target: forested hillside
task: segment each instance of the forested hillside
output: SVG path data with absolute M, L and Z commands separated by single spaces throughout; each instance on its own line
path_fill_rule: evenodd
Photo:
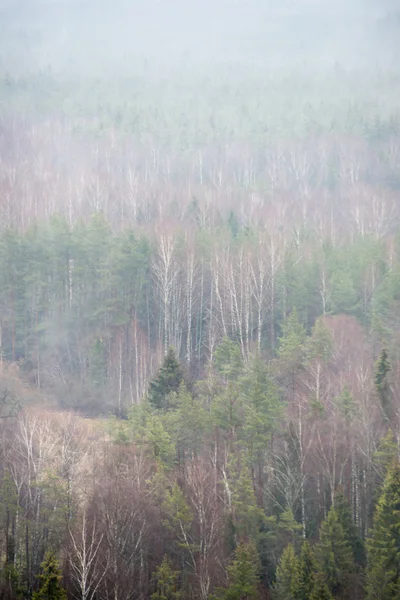
M 399 10 L 395 2 L 273 2 L 221 0 L 194 4 L 179 2 L 36 0 L 0 0 L 0 599 L 165 600 L 388 600 L 400 598 L 400 127 Z

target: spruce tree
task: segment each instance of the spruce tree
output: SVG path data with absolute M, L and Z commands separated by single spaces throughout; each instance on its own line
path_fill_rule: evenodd
M 383 348 L 376 364 L 374 377 L 376 389 L 379 397 L 384 418 L 387 423 L 390 418 L 390 388 L 388 378 L 388 374 L 391 369 L 387 350 Z
M 258 507 L 252 482 L 250 471 L 246 464 L 240 464 L 238 460 L 232 456 L 229 461 L 229 470 L 230 472 L 229 483 L 231 490 L 231 506 L 232 526 L 234 534 L 235 542 L 242 543 L 250 539 L 254 540 L 258 537 L 259 529 L 264 517 L 263 511 Z
M 306 348 L 306 330 L 300 322 L 298 316 L 297 310 L 294 308 L 290 315 L 284 321 L 282 327 L 282 334 L 279 338 L 279 344 L 277 353 L 279 369 L 288 399 L 293 402 L 296 395 L 296 379 L 304 363 Z
M 240 380 L 240 384 L 244 410 L 244 420 L 243 435 L 248 445 L 251 458 L 261 460 L 267 451 L 272 434 L 276 430 L 283 411 L 283 405 L 278 388 L 271 377 L 267 363 L 256 355 L 251 361 L 243 376 Z M 258 470 L 262 473 L 262 464 Z
M 167 556 L 164 556 L 162 563 L 156 570 L 153 577 L 156 583 L 156 591 L 150 596 L 151 600 L 178 600 L 181 596 L 180 592 L 177 589 L 177 584 L 179 572 L 173 570 L 171 563 Z
M 335 500 L 334 504 L 338 519 L 342 527 L 348 542 L 352 550 L 354 560 L 358 565 L 363 566 L 365 562 L 365 550 L 364 545 L 352 517 L 350 505 L 345 498 L 342 490 L 338 489 L 335 493 Z
M 296 550 L 300 545 L 302 526 L 295 519 L 291 510 L 287 509 L 277 517 L 273 516 L 264 517 L 263 521 L 260 528 L 258 547 L 264 576 L 267 581 L 272 581 L 275 579 L 277 566 L 285 548 L 291 543 Z
M 371 536 L 367 543 L 368 553 L 367 578 L 367 599 L 391 600 L 400 597 L 400 464 L 397 459 L 388 473 L 384 483 L 383 490 L 376 509 Z
M 257 589 L 259 580 L 258 573 L 258 556 L 254 543 L 242 543 L 236 549 L 234 558 L 228 569 L 229 586 L 223 593 L 223 600 L 255 600 L 259 597 Z
M 377 449 L 373 456 L 373 460 L 379 479 L 379 487 L 383 484 L 389 469 L 398 455 L 398 448 L 397 441 L 391 429 L 389 429 L 385 436 L 380 439 Z
M 316 577 L 312 592 L 307 598 L 307 600 L 333 600 L 333 597 L 328 588 L 322 576 L 318 575 Z
M 41 566 L 42 572 L 38 577 L 42 583 L 38 591 L 34 592 L 33 596 L 33 600 L 65 600 L 67 596 L 64 588 L 62 588 L 61 583 L 62 576 L 58 561 L 53 551 L 49 550 L 46 554 L 43 562 Z
M 170 347 L 168 349 L 162 365 L 159 370 L 157 376 L 150 382 L 149 387 L 148 396 L 150 404 L 156 408 L 165 410 L 169 408 L 169 395 L 172 392 L 178 392 L 180 385 L 183 380 L 183 370 L 180 364 L 174 348 Z
M 294 600 L 309 600 L 309 599 L 314 588 L 317 569 L 317 565 L 313 549 L 307 540 L 302 545 L 302 546 L 299 558 L 297 562 L 297 566 L 294 572 L 292 583 L 292 591 Z
M 289 544 L 283 552 L 276 571 L 276 581 L 274 587 L 274 597 L 277 600 L 295 600 L 294 592 L 296 575 L 298 571 L 298 560 L 295 554 L 293 544 Z
M 349 584 L 349 579 L 355 568 L 352 549 L 348 540 L 345 532 L 339 520 L 338 515 L 335 509 L 331 508 L 325 520 L 322 524 L 320 530 L 320 541 L 318 545 L 316 553 L 320 572 L 323 575 L 329 590 L 334 596 L 342 594 Z

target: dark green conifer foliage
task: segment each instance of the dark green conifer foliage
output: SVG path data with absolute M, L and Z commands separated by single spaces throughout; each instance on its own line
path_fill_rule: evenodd
M 379 397 L 384 418 L 385 421 L 389 421 L 390 417 L 390 388 L 388 378 L 388 374 L 391 369 L 391 367 L 387 351 L 384 347 L 376 364 L 374 377 L 376 389 Z
M 228 338 L 224 338 L 215 350 L 213 363 L 217 371 L 226 382 L 232 382 L 237 380 L 243 369 L 243 362 L 239 345 Z
M 317 568 L 317 565 L 313 549 L 307 540 L 302 545 L 301 550 L 296 569 L 293 576 L 292 589 L 294 600 L 309 600 L 309 599 L 314 588 Z
M 234 558 L 228 569 L 229 587 L 224 591 L 222 596 L 223 600 L 257 600 L 259 596 L 257 588 L 259 579 L 257 574 L 258 570 L 258 556 L 254 544 L 250 543 L 242 543 L 236 549 Z
M 165 428 L 161 417 L 159 414 L 149 415 L 147 420 L 145 432 L 146 438 L 152 453 L 156 459 L 161 462 L 164 466 L 171 465 L 173 462 L 175 452 L 174 451 L 174 445 L 168 432 Z
M 97 338 L 92 346 L 90 354 L 90 372 L 92 381 L 95 385 L 100 386 L 105 384 L 107 375 L 106 370 L 106 366 L 105 345 L 103 339 Z
M 66 600 L 66 592 L 61 585 L 61 578 L 62 578 L 58 560 L 57 560 L 53 551 L 49 550 L 46 554 L 43 562 L 41 566 L 42 568 L 42 573 L 37 577 L 41 580 L 41 585 L 38 591 L 34 592 L 33 596 L 33 600 Z
M 391 429 L 389 429 L 386 435 L 380 439 L 377 451 L 374 453 L 373 458 L 374 462 L 381 485 L 382 484 L 387 474 L 388 470 L 398 456 L 399 451 L 396 439 Z
M 297 311 L 295 308 L 285 320 L 282 326 L 282 333 L 279 340 L 278 356 L 284 364 L 287 369 L 290 370 L 299 366 L 304 352 L 304 344 L 306 340 L 306 332 L 299 320 Z
M 177 394 L 175 394 L 171 397 L 171 402 L 176 409 L 171 417 L 173 421 L 173 428 L 175 433 L 177 450 L 178 455 L 183 460 L 188 456 L 194 456 L 199 452 L 206 436 L 208 423 L 208 414 L 199 399 L 193 396 L 187 389 L 184 382 L 182 380 Z
M 294 590 L 295 586 L 295 581 L 298 570 L 298 560 L 295 553 L 293 544 L 289 544 L 284 550 L 280 559 L 276 572 L 276 581 L 274 587 L 274 598 L 277 600 L 295 600 Z
M 345 498 L 342 490 L 338 489 L 335 493 L 335 509 L 340 523 L 346 536 L 352 550 L 354 560 L 358 565 L 363 566 L 365 563 L 365 550 L 364 545 L 352 517 L 350 505 Z
M 329 590 L 334 595 L 341 595 L 345 591 L 352 573 L 355 571 L 355 567 L 352 550 L 346 534 L 340 522 L 335 508 L 331 508 L 320 529 L 320 541 L 317 547 L 316 554 L 319 565 L 320 572 L 324 577 Z
M 171 392 L 178 392 L 180 385 L 183 380 L 183 370 L 173 347 L 169 347 L 166 354 L 164 361 L 158 372 L 157 376 L 150 382 L 148 395 L 150 404 L 156 408 L 165 410 L 169 408 L 169 399 L 168 397 Z
M 261 522 L 259 537 L 258 546 L 264 581 L 271 582 L 275 580 L 277 564 L 282 556 L 285 548 L 291 543 L 296 550 L 300 546 L 302 526 L 295 519 L 291 510 L 287 509 L 278 516 L 274 516 L 264 517 L 262 524 Z
M 151 600 L 178 600 L 182 596 L 178 590 L 178 582 L 179 572 L 173 570 L 171 563 L 167 556 L 164 556 L 162 563 L 156 570 L 153 577 L 156 583 L 156 591 L 151 596 Z
M 316 578 L 314 586 L 310 596 L 309 596 L 307 600 L 333 600 L 333 597 L 328 588 L 322 576 L 318 575 Z
M 305 346 L 306 350 L 306 359 L 309 361 L 318 358 L 325 362 L 329 360 L 332 354 L 333 344 L 332 335 L 331 333 L 325 324 L 323 318 L 318 318 L 312 330 L 312 335 L 307 338 Z
M 232 492 L 231 510 L 232 526 L 234 537 L 234 544 L 239 543 L 244 543 L 250 540 L 256 540 L 262 520 L 264 515 L 262 510 L 258 507 L 252 482 L 250 471 L 246 464 L 241 464 L 237 459 L 232 456 L 228 464 L 230 473 L 229 482 Z
M 354 399 L 351 394 L 348 388 L 346 386 L 336 399 L 337 406 L 345 421 L 347 427 L 349 427 L 354 417 L 356 410 Z
M 332 265 L 333 272 L 329 280 L 330 292 L 331 313 L 336 314 L 346 313 L 353 314 L 357 312 L 357 295 L 351 266 L 346 258 L 344 256 L 336 265 Z
M 245 422 L 243 434 L 247 442 L 250 453 L 253 459 L 258 457 L 262 457 L 268 450 L 268 445 L 273 432 L 277 430 L 279 420 L 282 415 L 283 407 L 278 389 L 271 376 L 267 365 L 260 357 L 256 356 L 251 361 L 244 375 L 240 381 L 243 400 L 245 418 Z
M 366 582 L 367 599 L 392 600 L 400 598 L 400 464 L 397 459 L 387 474 L 381 496 L 376 509 L 371 536 L 367 543 L 368 555 L 368 560 Z

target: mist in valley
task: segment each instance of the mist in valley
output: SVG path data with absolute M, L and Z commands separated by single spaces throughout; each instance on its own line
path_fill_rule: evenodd
M 398 535 L 400 407 L 400 11 L 396 1 L 238 0 L 193 1 L 129 0 L 0 0 L 0 596 L 3 600 L 80 598 L 84 600 L 294 600 L 397 599 L 400 591 L 400 548 Z

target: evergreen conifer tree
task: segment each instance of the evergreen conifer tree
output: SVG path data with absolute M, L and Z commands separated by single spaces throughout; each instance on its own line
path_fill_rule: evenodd
M 173 570 L 171 563 L 167 556 L 164 556 L 162 563 L 156 570 L 154 574 L 154 579 L 156 582 L 157 591 L 151 595 L 151 600 L 178 600 L 181 596 L 180 592 L 177 589 L 178 572 Z
M 384 418 L 384 420 L 388 422 L 390 418 L 390 388 L 388 378 L 388 374 L 391 369 L 387 350 L 383 348 L 376 364 L 374 377 L 376 389 L 379 397 Z
M 229 586 L 223 593 L 223 600 L 257 600 L 258 596 L 257 586 L 258 584 L 258 557 L 256 549 L 253 543 L 242 543 L 236 549 L 234 558 L 228 569 Z
M 341 489 L 338 489 L 335 493 L 335 503 L 334 503 L 339 522 L 342 527 L 348 542 L 352 550 L 354 561 L 359 565 L 364 565 L 365 561 L 365 550 L 363 542 L 359 534 L 356 526 L 353 520 L 349 503 L 347 502 Z
M 42 582 L 38 591 L 34 592 L 33 596 L 33 600 L 64 600 L 67 598 L 65 589 L 61 585 L 61 572 L 58 561 L 53 551 L 49 550 L 46 554 L 43 562 L 41 566 L 42 572 L 38 577 Z
M 150 404 L 152 404 L 156 409 L 169 409 L 169 401 L 168 397 L 171 392 L 178 392 L 180 385 L 183 380 L 183 370 L 180 364 L 174 348 L 170 347 L 168 349 L 162 365 L 159 370 L 157 376 L 150 382 L 148 395 Z
M 298 560 L 295 554 L 293 544 L 289 544 L 283 552 L 276 571 L 276 581 L 274 587 L 274 597 L 277 600 L 295 600 L 294 590 L 296 577 L 298 570 Z
M 393 462 L 398 455 L 398 448 L 396 439 L 391 429 L 389 429 L 385 436 L 381 438 L 377 449 L 373 456 L 374 463 L 380 480 L 380 484 L 384 483 L 388 470 L 393 463 Z
M 306 340 L 306 333 L 305 329 L 299 320 L 297 310 L 294 308 L 282 325 L 282 334 L 279 339 L 278 356 L 285 365 L 288 370 L 298 367 L 303 357 L 304 349 L 304 344 Z
M 171 417 L 171 425 L 175 432 L 178 457 L 184 461 L 186 453 L 190 456 L 199 452 L 204 441 L 209 421 L 209 414 L 208 414 L 199 398 L 193 396 L 187 389 L 183 380 L 180 385 L 178 393 L 171 398 L 171 402 L 176 409 Z
M 302 545 L 300 554 L 295 571 L 294 572 L 292 583 L 292 591 L 294 600 L 309 600 L 309 599 L 314 588 L 317 566 L 313 550 L 308 541 L 304 541 Z
M 330 592 L 335 596 L 343 593 L 349 583 L 350 575 L 354 572 L 355 568 L 352 549 L 348 540 L 345 532 L 339 520 L 338 515 L 335 509 L 331 508 L 325 520 L 322 524 L 320 530 L 320 541 L 318 545 L 316 553 L 320 572 L 323 576 Z
M 94 384 L 99 387 L 105 384 L 106 380 L 106 367 L 105 348 L 104 341 L 100 338 L 96 338 L 96 339 L 91 348 L 90 357 L 90 370 L 91 378 Z
M 305 347 L 306 359 L 309 361 L 318 358 L 326 362 L 331 357 L 333 345 L 332 334 L 326 326 L 323 319 L 318 318 L 312 330 L 312 335 L 306 339 Z
M 215 351 L 214 354 L 213 364 L 216 370 L 224 380 L 226 382 L 235 382 L 241 374 L 243 367 L 243 363 L 239 344 L 225 337 L 218 346 Z
M 383 600 L 392 600 L 400 598 L 400 462 L 396 460 L 386 477 L 382 493 L 375 512 L 373 527 L 367 546 L 368 550 L 367 583 L 366 587 L 368 600 L 378 599 Z
M 229 482 L 232 492 L 231 506 L 232 524 L 232 528 L 234 533 L 235 543 L 243 543 L 249 539 L 256 540 L 264 515 L 263 511 L 258 507 L 255 495 L 250 472 L 246 464 L 241 464 L 232 456 L 230 460 L 230 478 Z
M 307 598 L 307 600 L 333 600 L 333 597 L 328 588 L 322 576 L 318 575 L 315 580 L 312 592 Z
M 272 433 L 277 429 L 279 419 L 282 415 L 283 404 L 280 397 L 279 390 L 272 379 L 270 375 L 267 363 L 256 355 L 251 361 L 244 375 L 240 381 L 245 417 L 245 421 L 243 433 L 248 445 L 249 451 L 253 458 L 260 459 L 267 450 Z

